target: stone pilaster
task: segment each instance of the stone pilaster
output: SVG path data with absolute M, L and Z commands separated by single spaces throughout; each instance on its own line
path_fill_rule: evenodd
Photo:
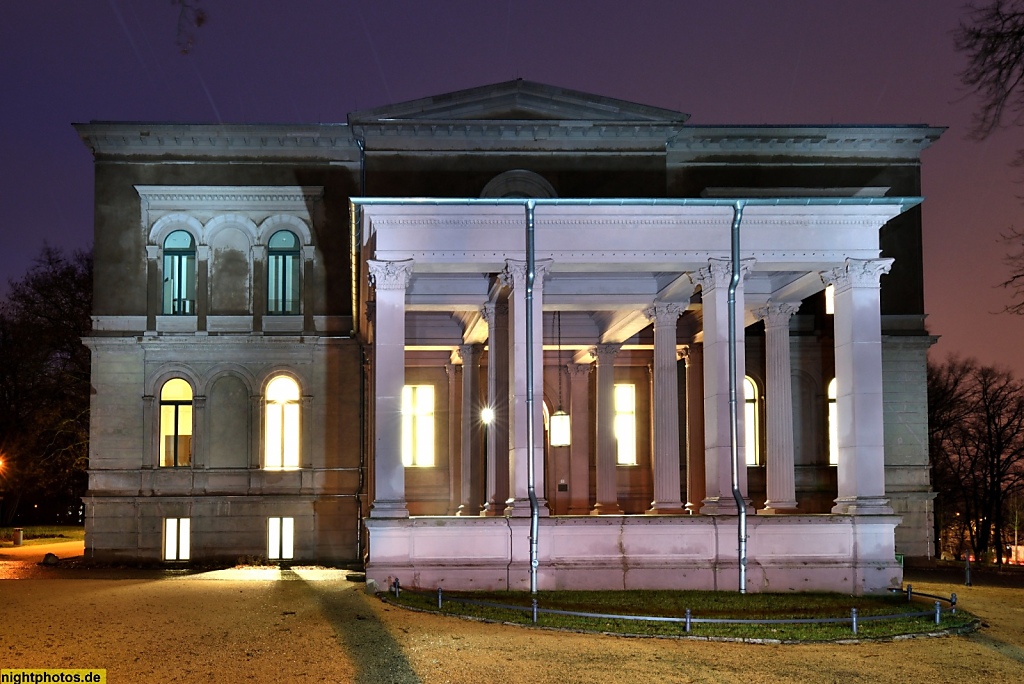
M 757 318 L 764 320 L 766 333 L 766 412 L 767 422 L 766 497 L 765 508 L 759 512 L 767 514 L 796 510 L 794 449 L 792 379 L 790 349 L 789 322 L 791 317 L 799 308 L 799 303 L 770 302 L 754 312 Z
M 692 514 L 698 514 L 705 496 L 706 481 L 705 476 L 704 416 L 703 373 L 703 346 L 699 344 L 690 344 L 683 350 L 682 355 L 685 361 L 686 375 L 686 421 L 687 497 L 686 510 Z
M 589 456 L 590 452 L 589 407 L 589 378 L 593 364 L 572 364 L 567 365 L 570 381 L 571 438 L 569 472 L 569 515 L 584 515 L 590 512 L 590 476 Z
M 405 497 L 405 472 L 402 460 L 402 394 L 405 381 L 405 294 L 413 269 L 413 260 L 395 262 L 368 260 L 370 283 L 375 289 L 374 328 L 374 379 L 375 401 L 374 450 L 374 498 L 370 513 L 370 517 L 408 517 Z
M 461 446 L 462 434 L 462 390 L 464 370 L 462 365 L 449 362 L 444 365 L 448 382 L 448 435 L 449 451 L 448 455 L 449 473 L 449 500 L 447 514 L 454 515 L 458 511 L 461 498 L 461 466 L 462 450 Z
M 614 358 L 622 346 L 613 344 L 602 344 L 593 348 L 591 352 L 596 361 L 596 398 L 597 402 L 596 423 L 597 438 L 596 443 L 596 502 L 591 514 L 621 514 L 622 512 L 617 500 L 617 455 L 614 428 L 615 409 L 614 404 Z
M 480 408 L 478 404 L 479 390 L 479 367 L 482 345 L 474 344 L 462 344 L 458 349 L 462 362 L 461 412 L 460 465 L 460 501 L 457 511 L 457 515 L 478 515 L 480 511 L 479 496 L 478 492 L 480 447 Z
M 496 293 L 494 300 L 483 307 L 481 312 L 488 324 L 488 405 L 493 411 L 493 418 L 487 429 L 485 499 L 482 515 L 491 516 L 502 515 L 509 495 L 508 467 L 509 449 L 509 417 L 508 404 L 509 390 L 508 373 L 509 369 L 508 352 L 508 301 Z
M 679 458 L 679 424 L 677 355 L 676 350 L 676 322 L 684 307 L 674 303 L 657 303 L 645 309 L 643 313 L 654 325 L 653 404 L 653 481 L 654 497 L 648 514 L 676 514 L 684 512 L 681 496 Z
M 737 508 L 732 493 L 732 425 L 730 419 L 730 389 L 728 337 L 728 290 L 732 273 L 731 259 L 709 259 L 709 266 L 694 273 L 693 278 L 700 285 L 703 310 L 705 441 L 705 497 L 700 513 L 705 514 L 737 514 Z M 741 263 L 741 276 L 735 292 L 736 308 L 735 332 L 736 374 L 736 458 L 740 461 L 738 485 L 741 496 L 747 500 L 747 477 L 744 456 L 744 416 L 742 408 L 742 381 L 745 374 L 744 309 L 743 282 L 754 262 L 748 258 Z
M 893 512 L 885 495 L 885 480 L 880 301 L 879 278 L 891 268 L 892 258 L 860 260 L 847 258 L 844 265 L 821 274 L 824 281 L 835 287 L 835 309 L 834 324 L 839 454 L 838 473 L 838 496 L 832 513 L 847 514 L 889 514 Z

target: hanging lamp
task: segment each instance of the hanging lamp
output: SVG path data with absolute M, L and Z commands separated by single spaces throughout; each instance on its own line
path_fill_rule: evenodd
M 562 383 L 561 360 L 561 329 L 560 312 L 556 312 L 557 330 L 557 357 L 556 368 L 558 380 L 558 408 L 549 418 L 549 442 L 551 447 L 558 447 L 569 446 L 571 441 L 571 434 L 570 415 L 562 408 Z

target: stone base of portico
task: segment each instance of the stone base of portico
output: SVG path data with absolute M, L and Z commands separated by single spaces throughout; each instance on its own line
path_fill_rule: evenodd
M 572 589 L 693 589 L 734 591 L 738 589 L 737 517 L 653 516 L 638 515 L 615 518 L 583 516 L 550 517 L 540 520 L 538 544 L 538 588 L 545 590 Z M 747 591 L 832 591 L 858 595 L 882 592 L 901 585 L 902 571 L 894 555 L 894 532 L 899 516 L 800 515 L 748 517 Z M 405 520 L 367 518 L 369 556 L 366 568 L 367 581 L 384 588 L 389 579 L 398 578 L 404 586 L 431 589 L 439 587 L 455 590 L 529 590 L 529 518 L 415 517 Z

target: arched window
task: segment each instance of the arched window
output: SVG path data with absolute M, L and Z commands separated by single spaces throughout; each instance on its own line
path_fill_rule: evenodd
M 756 466 L 760 465 L 758 410 L 758 395 L 756 385 L 749 376 L 745 376 L 743 383 L 744 400 L 745 458 L 747 466 Z
M 288 376 L 277 376 L 267 384 L 265 399 L 265 451 L 264 468 L 269 469 L 295 469 L 299 467 L 300 442 L 300 393 L 298 383 Z
M 268 295 L 267 314 L 299 314 L 301 285 L 300 266 L 300 243 L 295 234 L 287 230 L 281 230 L 271 235 L 268 245 L 267 288 Z
M 191 465 L 193 413 L 193 391 L 188 382 L 179 378 L 166 381 L 160 391 L 160 467 L 179 467 Z
M 163 313 L 169 315 L 195 315 L 195 280 L 196 252 L 194 239 L 190 233 L 182 230 L 171 232 L 164 241 L 163 260 Z
M 829 465 L 838 465 L 839 455 L 838 430 L 837 395 L 837 382 L 834 377 L 829 383 L 827 388 L 828 414 Z

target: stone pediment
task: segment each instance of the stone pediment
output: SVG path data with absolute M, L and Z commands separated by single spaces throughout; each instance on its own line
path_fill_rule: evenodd
M 377 125 L 396 123 L 524 121 L 585 121 L 612 124 L 638 123 L 680 125 L 689 118 L 688 114 L 519 79 L 356 112 L 349 115 L 349 123 L 355 125 Z

